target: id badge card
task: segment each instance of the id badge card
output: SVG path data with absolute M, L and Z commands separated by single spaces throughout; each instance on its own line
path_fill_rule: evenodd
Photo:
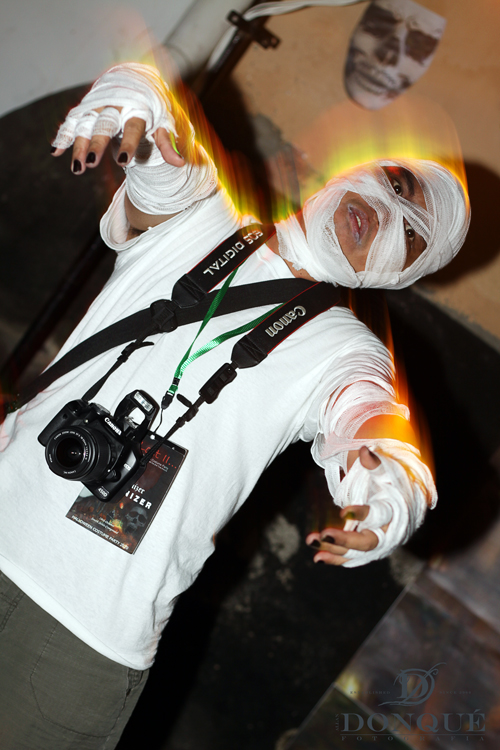
M 150 459 L 143 472 L 134 474 L 130 482 L 117 493 L 118 497 L 108 502 L 99 501 L 85 486 L 68 512 L 66 517 L 108 542 L 130 554 L 134 554 L 154 519 L 179 471 L 189 451 L 169 441 L 164 441 Z M 157 436 L 148 436 L 141 443 L 141 449 L 144 454 L 157 440 Z

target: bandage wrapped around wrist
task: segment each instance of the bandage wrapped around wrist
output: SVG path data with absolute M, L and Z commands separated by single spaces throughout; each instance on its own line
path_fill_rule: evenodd
M 389 555 L 398 546 L 405 543 L 423 521 L 428 506 L 435 507 L 437 495 L 431 472 L 420 459 L 419 451 L 407 443 L 393 439 L 358 439 L 354 437 L 364 423 L 375 417 L 388 415 L 409 420 L 409 410 L 405 405 L 396 403 L 393 386 L 384 378 L 376 377 L 376 370 L 372 367 L 373 373 L 361 372 L 358 379 L 331 396 L 320 413 L 320 431 L 317 435 L 312 450 L 313 457 L 324 470 L 330 492 L 336 505 L 343 507 L 351 505 L 369 505 L 371 510 L 363 522 L 347 521 L 344 526 L 345 531 L 371 529 L 376 535 L 379 543 L 373 550 L 365 552 L 348 550 L 344 566 L 355 567 Z M 362 446 L 366 446 L 380 459 L 381 465 L 371 470 L 364 468 L 358 458 L 346 474 L 348 451 L 358 451 Z M 391 360 L 387 358 L 388 376 L 392 368 Z M 386 533 L 380 528 L 389 523 Z
M 195 139 L 194 129 L 182 110 L 175 102 L 168 88 L 155 68 L 147 65 L 127 63 L 112 68 L 100 77 L 79 105 L 71 110 L 60 128 L 52 145 L 57 148 L 68 148 L 79 135 L 90 140 L 93 135 L 120 136 L 127 121 L 134 117 L 144 120 L 146 129 L 145 138 L 148 143 L 146 148 L 141 147 L 125 169 L 127 193 L 133 205 L 146 214 L 165 215 L 176 213 L 211 194 L 218 185 L 217 170 L 205 150 Z M 180 135 L 186 164 L 182 168 L 166 164 L 152 136 L 160 128 L 164 128 L 175 136 Z
M 366 519 L 356 524 L 347 521 L 346 530 L 356 528 L 357 532 L 368 528 L 376 534 L 379 542 L 374 549 L 368 552 L 349 550 L 346 554 L 346 567 L 355 567 L 385 557 L 407 541 L 423 522 L 428 507 L 433 508 L 437 501 L 437 494 L 432 476 L 428 468 L 420 459 L 419 451 L 409 444 L 389 439 L 355 439 L 343 441 L 336 439 L 335 453 L 358 449 L 365 445 L 377 456 L 381 463 L 376 469 L 365 469 L 358 458 L 335 490 L 335 503 L 342 507 L 353 505 L 368 505 L 370 509 Z M 326 459 L 333 443 L 326 441 L 321 458 Z M 328 464 L 326 464 L 326 475 L 329 480 Z M 390 524 L 385 532 L 380 527 Z
M 134 158 L 125 169 L 126 177 L 126 192 L 133 205 L 141 211 L 148 214 L 161 215 L 175 214 L 187 208 L 197 201 L 207 198 L 218 186 L 217 171 L 212 161 L 202 146 L 194 141 L 194 135 L 191 159 L 182 167 L 171 166 L 165 162 L 158 148 L 153 144 L 150 155 L 146 161 L 139 161 L 138 157 Z
M 419 452 L 410 445 L 392 440 L 378 440 L 369 442 L 368 447 L 382 462 L 375 470 L 365 469 L 358 458 L 341 484 L 335 499 L 339 505 L 368 504 L 370 508 L 367 518 L 357 525 L 357 530 L 371 529 L 378 538 L 378 544 L 373 550 L 366 552 L 351 550 L 345 556 L 350 559 L 344 564 L 348 567 L 354 567 L 389 555 L 399 546 L 405 543 L 422 524 L 428 507 L 435 507 L 437 500 L 437 494 L 432 476 L 427 466 L 421 461 Z M 390 524 L 385 532 L 380 528 L 386 524 Z

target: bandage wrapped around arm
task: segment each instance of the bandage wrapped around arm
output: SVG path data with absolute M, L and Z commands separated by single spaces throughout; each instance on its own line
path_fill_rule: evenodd
M 413 446 L 398 440 L 385 438 L 357 439 L 352 437 L 364 422 L 374 416 L 388 413 L 408 418 L 408 408 L 396 403 L 390 389 L 365 381 L 353 384 L 340 395 L 325 414 L 322 427 L 324 431 L 317 439 L 313 451 L 314 457 L 324 469 L 329 488 L 336 504 L 342 507 L 353 505 L 368 505 L 370 509 L 367 518 L 360 522 L 346 522 L 345 530 L 372 530 L 378 538 L 378 545 L 371 551 L 348 550 L 344 567 L 355 567 L 387 556 L 399 546 L 405 543 L 422 523 L 428 507 L 434 507 L 437 501 L 437 494 L 430 470 L 420 459 L 420 452 Z M 344 477 L 348 451 L 359 450 L 365 444 L 380 460 L 380 465 L 375 469 L 365 469 L 358 458 Z M 380 527 L 390 524 L 385 532 Z
M 146 148 L 141 148 L 125 169 L 127 194 L 134 206 L 145 213 L 157 215 L 175 214 L 211 194 L 218 185 L 216 168 L 206 151 L 195 139 L 194 129 L 181 108 L 177 105 L 167 85 L 154 67 L 135 63 L 126 63 L 112 68 L 99 78 L 79 105 L 72 109 L 61 126 L 52 145 L 57 148 L 69 148 L 78 135 L 91 140 L 93 135 L 120 136 L 127 121 L 133 117 L 142 119 L 145 123 Z M 160 128 L 164 128 L 175 136 L 180 136 L 186 164 L 181 168 L 166 163 L 154 141 L 153 134 Z M 100 113 L 95 110 L 103 108 Z

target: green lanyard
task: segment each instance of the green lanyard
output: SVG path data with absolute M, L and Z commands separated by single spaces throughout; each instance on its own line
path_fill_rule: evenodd
M 172 383 L 166 393 L 162 401 L 162 409 L 168 408 L 178 389 L 181 378 L 186 368 L 199 357 L 211 350 L 230 338 L 246 332 L 250 330 L 256 326 L 269 315 L 282 306 L 279 304 L 270 311 L 266 312 L 257 318 L 244 325 L 215 337 L 192 354 L 191 351 L 197 339 L 210 320 L 221 302 L 237 272 L 237 267 L 228 277 L 212 302 L 208 311 L 203 320 L 197 333 L 191 344 L 179 363 L 175 371 Z

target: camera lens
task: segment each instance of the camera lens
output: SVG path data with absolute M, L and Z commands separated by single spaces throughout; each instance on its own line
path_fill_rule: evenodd
M 68 469 L 72 469 L 80 463 L 85 454 L 85 448 L 81 442 L 74 438 L 67 438 L 59 443 L 54 454 L 59 465 Z
M 78 426 L 60 430 L 52 435 L 46 446 L 46 459 L 51 470 L 59 476 L 69 479 L 87 481 L 100 480 L 107 472 L 112 463 L 113 455 L 112 447 L 104 435 L 95 429 L 91 431 L 83 427 Z

